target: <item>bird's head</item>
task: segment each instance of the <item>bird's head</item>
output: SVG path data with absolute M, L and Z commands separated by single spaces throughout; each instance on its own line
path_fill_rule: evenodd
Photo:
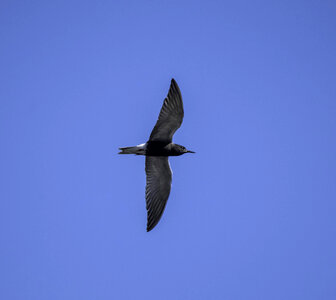
M 194 151 L 188 150 L 183 146 L 178 144 L 175 144 L 174 147 L 174 149 L 177 153 L 177 155 L 181 155 L 187 153 L 195 153 Z

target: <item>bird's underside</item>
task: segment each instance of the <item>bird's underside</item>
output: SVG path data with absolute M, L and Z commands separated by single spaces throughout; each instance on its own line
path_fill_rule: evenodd
M 159 221 L 162 215 L 170 193 L 172 178 L 172 174 L 167 156 L 146 156 L 146 198 L 147 220 L 147 232 L 153 229 Z M 184 116 L 184 112 L 182 98 L 180 90 L 175 80 L 172 79 L 168 94 L 164 101 L 157 121 L 153 129 L 148 142 L 149 152 L 153 153 L 165 144 L 168 144 L 172 142 L 172 138 L 177 129 L 181 126 Z
M 164 210 L 171 190 L 172 174 L 167 156 L 175 156 L 193 151 L 188 151 L 182 146 L 172 143 L 172 138 L 177 129 L 181 126 L 183 120 L 184 112 L 181 93 L 175 80 L 172 79 L 168 94 L 164 101 L 157 121 L 152 131 L 149 139 L 147 143 L 132 147 L 120 148 L 120 154 L 134 154 L 146 156 L 145 166 L 146 176 L 146 194 L 147 222 L 147 231 L 152 230 L 160 220 Z

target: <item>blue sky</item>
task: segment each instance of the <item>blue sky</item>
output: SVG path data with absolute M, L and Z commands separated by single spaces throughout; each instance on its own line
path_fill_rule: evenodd
M 336 154 L 336 4 L 332 1 L 2 1 L 0 5 L 0 167 L 0 299 L 82 299 L 259 299 L 336 299 Z M 170 159 L 173 172 L 173 187 L 163 218 L 152 232 L 146 233 L 144 157 L 117 156 L 117 148 L 146 142 L 154 125 L 172 77 L 178 82 L 184 99 L 185 119 L 173 140 L 198 153 Z

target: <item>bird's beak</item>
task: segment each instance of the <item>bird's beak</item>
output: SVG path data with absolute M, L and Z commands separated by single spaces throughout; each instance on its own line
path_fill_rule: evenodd
M 187 153 L 196 153 L 193 151 L 187 150 Z

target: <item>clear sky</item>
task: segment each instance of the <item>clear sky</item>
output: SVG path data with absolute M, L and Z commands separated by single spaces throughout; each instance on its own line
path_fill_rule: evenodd
M 4 1 L 0 5 L 0 297 L 5 300 L 141 299 L 154 300 L 217 299 L 240 300 L 336 299 L 336 5 L 334 1 L 147 1 Z M 155 123 L 172 77 L 178 82 L 184 99 L 185 119 L 173 140 L 197 153 L 170 159 L 173 172 L 173 186 L 163 218 L 152 232 L 146 233 L 144 157 L 116 155 L 119 147 L 145 143 Z

